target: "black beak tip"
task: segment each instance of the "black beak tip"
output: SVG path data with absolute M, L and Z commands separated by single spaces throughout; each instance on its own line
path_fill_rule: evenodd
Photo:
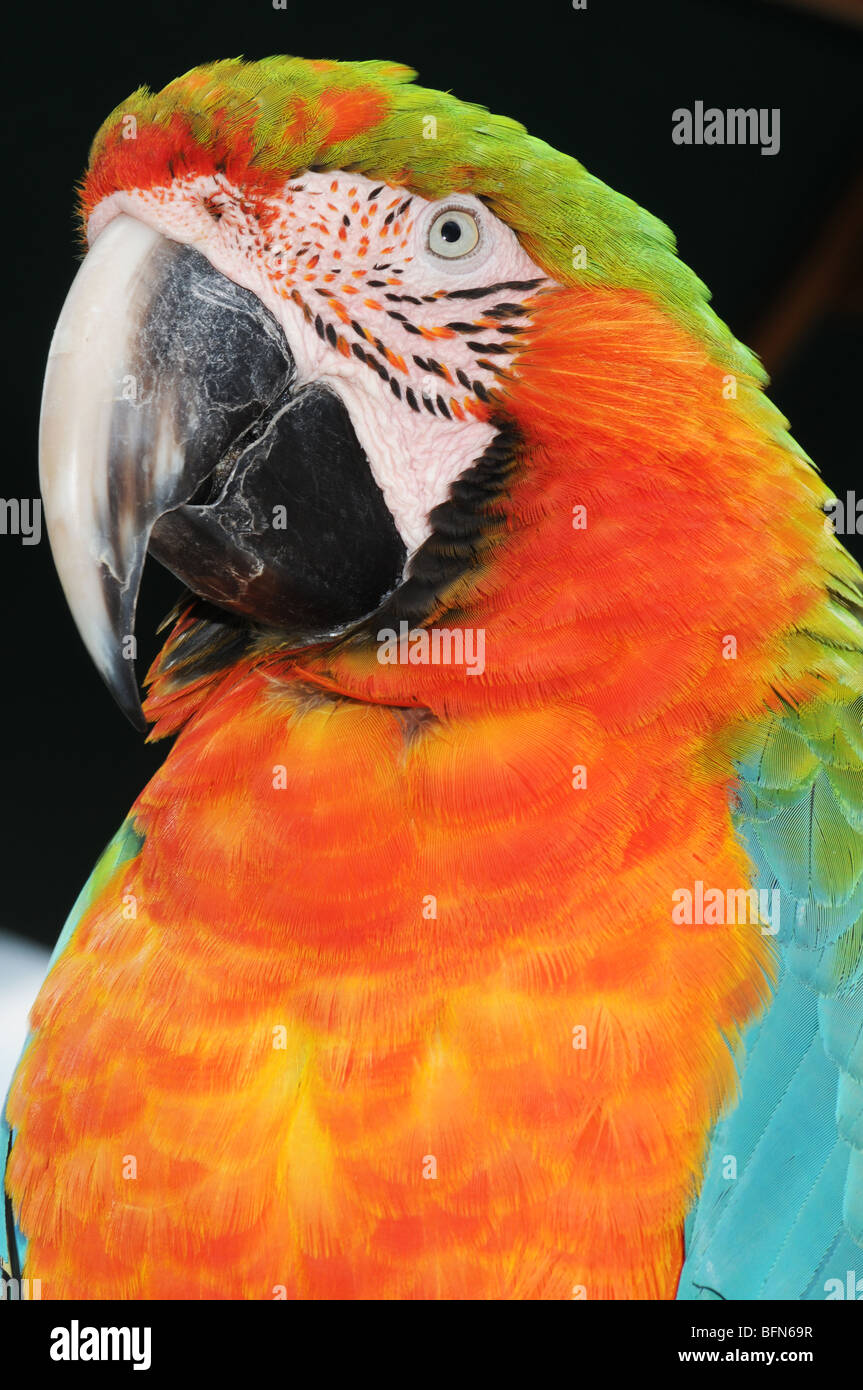
M 143 712 L 139 698 L 136 705 L 122 704 L 120 707 L 129 720 L 135 730 L 142 734 L 147 734 L 149 730 L 149 726 Z
M 140 694 L 133 662 L 123 660 L 111 670 L 103 672 L 103 679 L 115 702 L 137 732 L 147 734 L 149 727 L 143 711 Z

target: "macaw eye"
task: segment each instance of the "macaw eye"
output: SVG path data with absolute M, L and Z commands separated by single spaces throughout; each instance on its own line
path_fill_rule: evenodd
M 478 220 L 468 211 L 458 208 L 447 208 L 438 213 L 429 226 L 427 237 L 428 247 L 434 254 L 450 260 L 466 256 L 478 245 L 480 234 Z

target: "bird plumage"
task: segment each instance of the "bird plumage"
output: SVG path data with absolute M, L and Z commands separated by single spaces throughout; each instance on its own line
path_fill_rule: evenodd
M 860 872 L 863 867 L 860 572 L 824 523 L 828 492 L 761 392 L 762 370 L 716 318 L 662 225 L 511 122 L 407 83 L 404 68 L 275 60 L 198 69 L 154 97 L 141 91 L 102 127 L 83 189 L 88 212 L 119 191 L 217 171 L 257 209 L 302 168 L 351 172 L 433 200 L 458 189 L 484 199 L 547 278 L 457 302 L 477 332 L 517 327 L 488 392 L 467 396 L 496 438 L 435 511 L 411 578 L 383 609 L 387 620 L 483 631 L 487 664 L 479 680 L 457 664 L 381 664 L 376 643 L 383 618 L 304 649 L 272 630 L 226 624 L 196 599 L 183 606 L 152 673 L 147 716 L 177 743 L 136 804 L 42 990 L 7 1110 L 14 1134 L 6 1187 L 28 1245 L 25 1266 L 52 1296 L 235 1297 L 669 1298 L 679 1296 L 813 1296 L 863 1239 Z M 781 889 L 781 929 L 763 920 L 674 922 L 674 894 L 699 882 L 730 892 Z M 447 384 L 462 401 L 446 334 L 431 335 L 431 308 L 411 306 Z

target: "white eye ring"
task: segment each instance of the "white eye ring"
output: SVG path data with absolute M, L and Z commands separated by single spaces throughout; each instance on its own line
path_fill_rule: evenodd
M 449 260 L 459 260 L 471 254 L 479 244 L 481 235 L 479 222 L 472 212 L 462 207 L 449 207 L 441 210 L 435 215 L 428 228 L 426 239 L 428 249 L 436 256 Z

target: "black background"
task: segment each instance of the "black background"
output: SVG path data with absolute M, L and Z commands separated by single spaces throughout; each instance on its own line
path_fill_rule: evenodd
M 196 4 L 114 0 L 109 4 L 37 4 L 4 20 L 3 132 L 6 143 L 2 222 L 6 243 L 3 497 L 38 495 L 36 441 L 41 380 L 53 327 L 78 263 L 73 190 L 85 166 L 89 142 L 105 115 L 141 83 L 157 89 L 193 65 L 223 57 L 294 53 L 305 57 L 393 59 L 417 67 L 422 82 L 509 115 L 657 214 L 676 231 L 681 255 L 713 289 L 715 308 L 745 342 L 793 270 L 812 250 L 818 229 L 859 166 L 863 110 L 863 30 L 758 0 L 589 0 L 586 11 L 573 11 L 570 0 L 537 0 L 513 5 L 486 0 L 412 0 L 396 9 L 326 0 L 274 9 L 270 0 Z M 26 547 L 14 536 L 0 536 L 3 666 L 0 690 L 4 823 L 0 926 L 52 943 L 89 869 L 168 746 L 147 747 L 117 711 L 91 666 L 69 618 L 43 533 L 42 545 Z M 825 313 L 777 377 L 771 394 L 792 422 L 793 432 L 837 491 L 863 485 L 858 417 L 863 341 L 861 314 Z M 679 147 L 671 141 L 671 112 L 699 101 L 723 107 L 780 107 L 781 153 L 762 157 L 757 147 Z M 173 579 L 150 566 L 139 612 L 140 670 L 157 647 L 152 631 L 178 589 Z

